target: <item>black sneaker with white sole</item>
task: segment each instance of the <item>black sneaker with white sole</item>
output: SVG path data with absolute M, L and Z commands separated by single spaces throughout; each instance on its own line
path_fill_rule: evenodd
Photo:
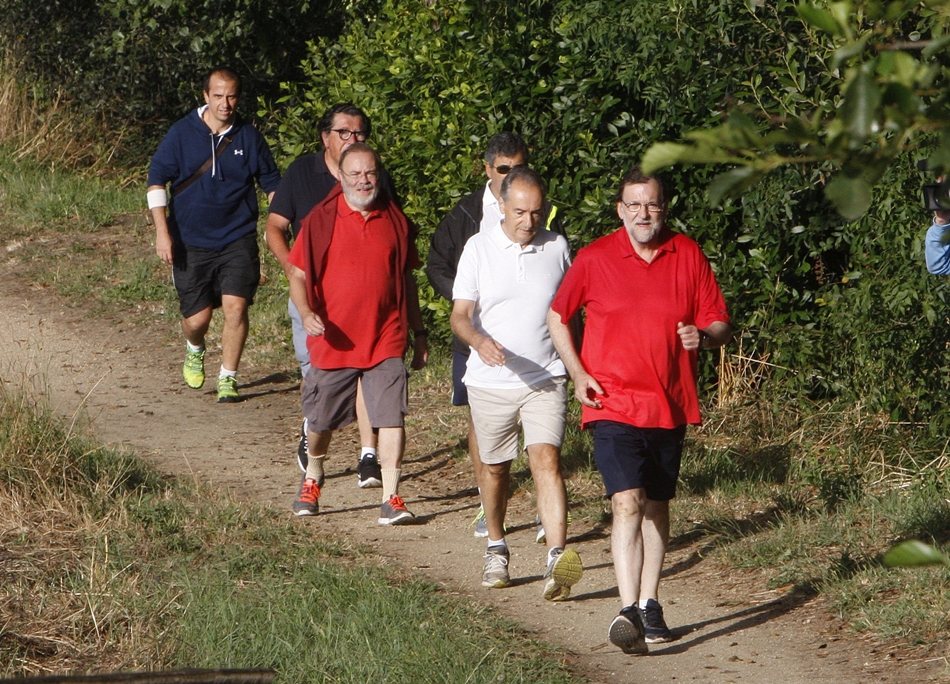
M 308 430 L 308 423 L 307 418 L 304 418 L 298 443 L 297 452 L 297 456 L 298 464 L 302 472 L 306 473 L 309 458 L 308 445 L 308 438 L 307 434 Z
M 368 455 L 361 458 L 357 466 L 358 476 L 358 486 L 361 488 L 377 488 L 382 487 L 382 478 L 381 467 L 375 455 Z
M 622 610 L 612 622 L 609 628 L 608 637 L 611 643 L 620 648 L 625 654 L 642 655 L 648 654 L 648 647 L 645 640 L 645 631 L 640 609 L 635 606 L 630 606 Z
M 645 639 L 646 643 L 662 643 L 672 641 L 672 634 L 667 625 L 664 619 L 662 606 L 654 599 L 648 599 L 645 608 L 641 609 L 645 631 Z

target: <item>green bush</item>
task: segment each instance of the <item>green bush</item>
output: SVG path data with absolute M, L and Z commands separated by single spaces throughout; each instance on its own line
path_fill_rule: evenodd
M 506 129 L 521 133 L 532 147 L 534 164 L 549 181 L 551 198 L 563 211 L 576 249 L 618 226 L 612 200 L 618 178 L 652 143 L 720 122 L 726 111 L 782 92 L 784 106 L 836 106 L 821 99 L 834 80 L 827 70 L 828 47 L 815 43 L 789 1 L 758 8 L 741 0 L 722 0 L 713 3 L 567 0 L 521 3 L 400 3 L 384 0 L 369 18 L 354 4 L 343 35 L 316 41 L 304 66 L 304 82 L 287 84 L 285 96 L 260 112 L 275 122 L 273 146 L 283 163 L 316 146 L 315 120 L 332 102 L 354 101 L 372 116 L 377 144 L 406 202 L 407 213 L 420 225 L 422 252 L 439 220 L 460 196 L 481 184 L 480 156 L 490 135 Z M 918 210 L 920 177 L 909 159 L 902 159 L 882 178 L 878 202 L 861 221 L 846 224 L 822 195 L 823 171 L 789 167 L 719 209 L 709 210 L 705 189 L 720 168 L 679 166 L 667 176 L 674 189 L 670 223 L 699 241 L 715 267 L 746 352 L 774 364 L 767 390 L 804 399 L 841 399 L 902 418 L 929 419 L 947 390 L 945 282 L 927 276 L 922 263 L 922 235 L 928 219 Z M 423 287 L 430 325 L 447 335 L 446 303 Z M 713 379 L 712 355 L 705 356 L 704 378 Z

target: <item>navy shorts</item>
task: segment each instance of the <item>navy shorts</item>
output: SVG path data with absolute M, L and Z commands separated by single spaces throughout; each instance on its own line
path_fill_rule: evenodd
M 452 406 L 465 406 L 469 405 L 467 386 L 461 381 L 465 374 L 468 355 L 453 350 L 452 355 L 452 367 L 453 385 Z
M 686 425 L 670 429 L 664 428 L 640 428 L 627 424 L 606 420 L 593 422 L 594 455 L 597 466 L 605 485 L 608 498 L 619 492 L 632 489 L 644 488 L 648 499 L 656 501 L 667 501 L 675 497 L 676 484 L 679 473 Z
M 176 243 L 174 247 L 173 277 L 180 304 L 181 315 L 186 319 L 209 307 L 214 308 L 220 307 L 222 294 L 244 298 L 251 305 L 260 280 L 260 265 L 257 233 L 253 232 L 228 244 L 221 251 L 198 248 Z

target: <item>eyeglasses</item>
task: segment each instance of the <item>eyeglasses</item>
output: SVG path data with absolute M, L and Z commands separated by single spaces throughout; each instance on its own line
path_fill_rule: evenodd
M 499 165 L 497 166 L 493 166 L 491 167 L 501 175 L 506 175 L 515 168 L 523 165 Z
M 337 133 L 342 141 L 347 141 L 353 136 L 355 136 L 358 142 L 364 142 L 367 138 L 367 133 L 363 131 L 353 131 L 346 129 L 332 129 L 330 130 Z
M 621 202 L 633 215 L 638 215 L 644 206 L 650 214 L 657 214 L 663 211 L 663 205 L 655 202 L 650 202 L 645 204 L 638 202 Z
M 378 171 L 374 171 L 356 172 L 348 172 L 344 174 L 347 178 L 355 181 L 365 177 L 370 180 L 376 180 L 379 174 Z

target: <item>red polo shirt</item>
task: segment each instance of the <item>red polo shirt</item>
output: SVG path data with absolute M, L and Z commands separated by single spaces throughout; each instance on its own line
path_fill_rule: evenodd
M 586 324 L 581 356 L 584 366 L 605 390 L 601 409 L 582 407 L 582 426 L 597 420 L 610 420 L 641 427 L 673 428 L 687 423 L 699 424 L 700 416 L 697 388 L 697 353 L 684 350 L 676 329 L 678 321 L 704 328 L 716 321 L 730 322 L 725 303 L 709 263 L 697 244 L 686 236 L 670 232 L 652 262 L 648 263 L 635 252 L 623 227 L 581 250 L 565 277 L 551 306 L 565 324 L 581 306 L 586 308 Z
M 335 224 L 318 285 L 313 288 L 319 302 L 315 312 L 324 323 L 326 330 L 322 336 L 307 336 L 312 365 L 323 370 L 342 368 L 370 368 L 389 358 L 402 357 L 406 347 L 407 331 L 401 320 L 399 304 L 401 288 L 405 288 L 405 273 L 398 263 L 398 235 L 390 220 L 382 213 L 373 211 L 364 219 L 360 212 L 350 209 L 341 193 L 337 200 Z M 303 240 L 297 240 L 289 255 L 289 262 L 304 270 Z

